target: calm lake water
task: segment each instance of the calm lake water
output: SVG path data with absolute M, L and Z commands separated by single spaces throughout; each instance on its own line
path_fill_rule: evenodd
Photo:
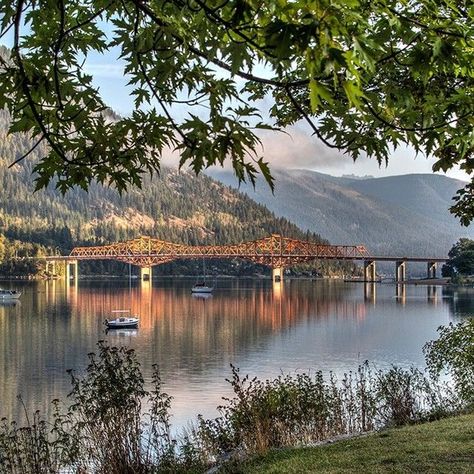
M 152 287 L 129 282 L 80 281 L 78 286 L 67 286 L 62 282 L 1 282 L 0 287 L 21 289 L 23 295 L 17 304 L 0 303 L 0 416 L 22 420 L 24 411 L 16 397 L 20 394 L 28 410 L 38 409 L 49 414 L 51 399 L 65 397 L 70 388 L 67 369 L 75 369 L 80 373 L 87 364 L 87 353 L 95 350 L 97 341 L 103 338 L 113 345 L 128 345 L 136 350 L 145 375 L 149 380 L 153 364 L 159 364 L 166 391 L 173 396 L 174 426 L 184 426 L 199 413 L 209 417 L 216 415 L 216 408 L 231 391 L 225 378 L 230 376 L 230 363 L 240 367 L 242 373 L 263 378 L 301 371 L 331 370 L 339 374 L 356 368 L 367 359 L 382 369 L 392 364 L 424 367 L 422 345 L 436 336 L 436 328 L 474 313 L 474 290 L 451 291 L 441 287 L 413 286 L 399 287 L 389 284 L 368 285 L 335 281 L 292 280 L 274 287 L 269 280 L 221 280 L 211 298 L 191 296 L 192 280 L 169 280 L 154 281 Z M 129 308 L 140 317 L 140 329 L 104 332 L 103 322 L 111 310 Z

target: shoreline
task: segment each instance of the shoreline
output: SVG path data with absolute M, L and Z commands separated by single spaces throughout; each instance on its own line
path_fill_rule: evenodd
M 344 282 L 351 283 L 360 283 L 383 284 L 387 284 L 410 285 L 424 285 L 447 286 L 452 285 L 449 278 L 440 278 L 430 279 L 426 278 L 414 279 L 410 279 L 397 282 L 393 279 L 366 280 L 353 278 L 355 279 L 344 279 Z

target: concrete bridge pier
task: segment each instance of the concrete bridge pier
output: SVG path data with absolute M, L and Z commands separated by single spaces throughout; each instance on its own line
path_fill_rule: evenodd
M 406 262 L 402 260 L 400 260 L 395 262 L 395 281 L 398 282 L 402 282 L 406 280 Z
M 75 282 L 79 281 L 78 280 L 78 260 L 66 260 L 65 263 L 65 278 L 66 282 L 68 282 L 72 280 Z M 71 271 L 71 266 L 72 268 L 72 274 Z
M 140 267 L 140 279 L 142 282 L 147 281 L 151 281 L 152 279 L 152 266 L 148 266 L 144 267 Z
M 367 282 L 372 282 L 376 281 L 376 265 L 374 260 L 365 260 L 364 263 L 364 280 Z
M 437 275 L 436 276 L 437 267 L 437 263 L 435 262 L 427 262 L 427 278 L 430 279 L 435 279 Z
M 273 267 L 272 270 L 272 281 L 275 283 L 283 281 L 283 267 Z

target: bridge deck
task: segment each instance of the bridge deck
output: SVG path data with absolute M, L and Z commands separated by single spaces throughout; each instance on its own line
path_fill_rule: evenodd
M 448 261 L 448 257 L 443 258 L 439 257 L 406 257 L 384 256 L 349 257 L 327 256 L 318 256 L 310 257 L 306 255 L 287 255 L 283 254 L 280 256 L 287 257 L 304 258 L 308 259 L 331 260 L 362 261 L 386 261 L 390 262 L 401 261 L 418 263 L 429 262 L 442 263 Z M 118 255 L 112 256 L 79 256 L 63 255 L 39 257 L 48 261 L 64 261 L 68 260 L 72 261 L 81 260 L 105 260 L 124 259 L 132 256 L 129 254 Z M 210 258 L 237 258 L 250 259 L 253 255 L 234 255 L 231 257 L 228 255 L 190 254 L 190 255 L 181 254 L 179 255 L 167 255 L 172 259 L 191 259 L 207 257 Z M 167 256 L 162 254 L 147 254 L 146 257 L 162 257 Z
M 208 246 L 192 246 L 173 243 L 147 237 L 142 237 L 124 242 L 101 246 L 91 247 L 75 247 L 69 256 L 50 256 L 45 259 L 49 261 L 66 260 L 118 260 L 140 266 L 150 266 L 168 262 L 177 259 L 202 258 L 243 258 L 259 263 L 272 266 L 284 266 L 316 260 L 375 261 L 431 262 L 435 263 L 444 262 L 449 259 L 445 257 L 382 256 L 374 256 L 369 254 L 364 245 L 347 246 L 343 245 L 324 245 L 312 242 L 286 238 L 275 234 L 268 237 L 254 241 L 234 245 Z

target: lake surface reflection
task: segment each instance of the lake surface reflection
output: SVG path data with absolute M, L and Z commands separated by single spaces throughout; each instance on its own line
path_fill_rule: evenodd
M 240 367 L 242 373 L 264 378 L 297 371 L 332 370 L 339 374 L 356 369 L 358 364 L 368 360 L 381 368 L 394 364 L 424 366 L 422 347 L 425 342 L 436 337 L 436 327 L 474 313 L 473 290 L 449 291 L 442 287 L 413 286 L 399 287 L 388 284 L 368 285 L 335 281 L 292 280 L 276 286 L 269 280 L 220 280 L 212 297 L 205 298 L 191 295 L 192 280 L 169 280 L 154 281 L 152 285 L 126 282 L 82 281 L 76 286 L 58 282 L 2 282 L 1 287 L 21 289 L 24 293 L 17 304 L 0 303 L 0 416 L 22 420 L 24 411 L 16 397 L 20 394 L 28 410 L 38 409 L 48 414 L 52 398 L 65 398 L 70 388 L 67 369 L 83 370 L 87 363 L 87 353 L 95 350 L 97 341 L 103 338 L 113 345 L 126 345 L 135 349 L 148 380 L 154 363 L 159 365 L 166 391 L 173 396 L 173 423 L 182 427 L 199 413 L 209 417 L 216 414 L 216 408 L 231 391 L 225 379 L 230 373 L 230 363 Z M 113 309 L 129 309 L 140 317 L 140 329 L 105 333 L 103 323 Z

